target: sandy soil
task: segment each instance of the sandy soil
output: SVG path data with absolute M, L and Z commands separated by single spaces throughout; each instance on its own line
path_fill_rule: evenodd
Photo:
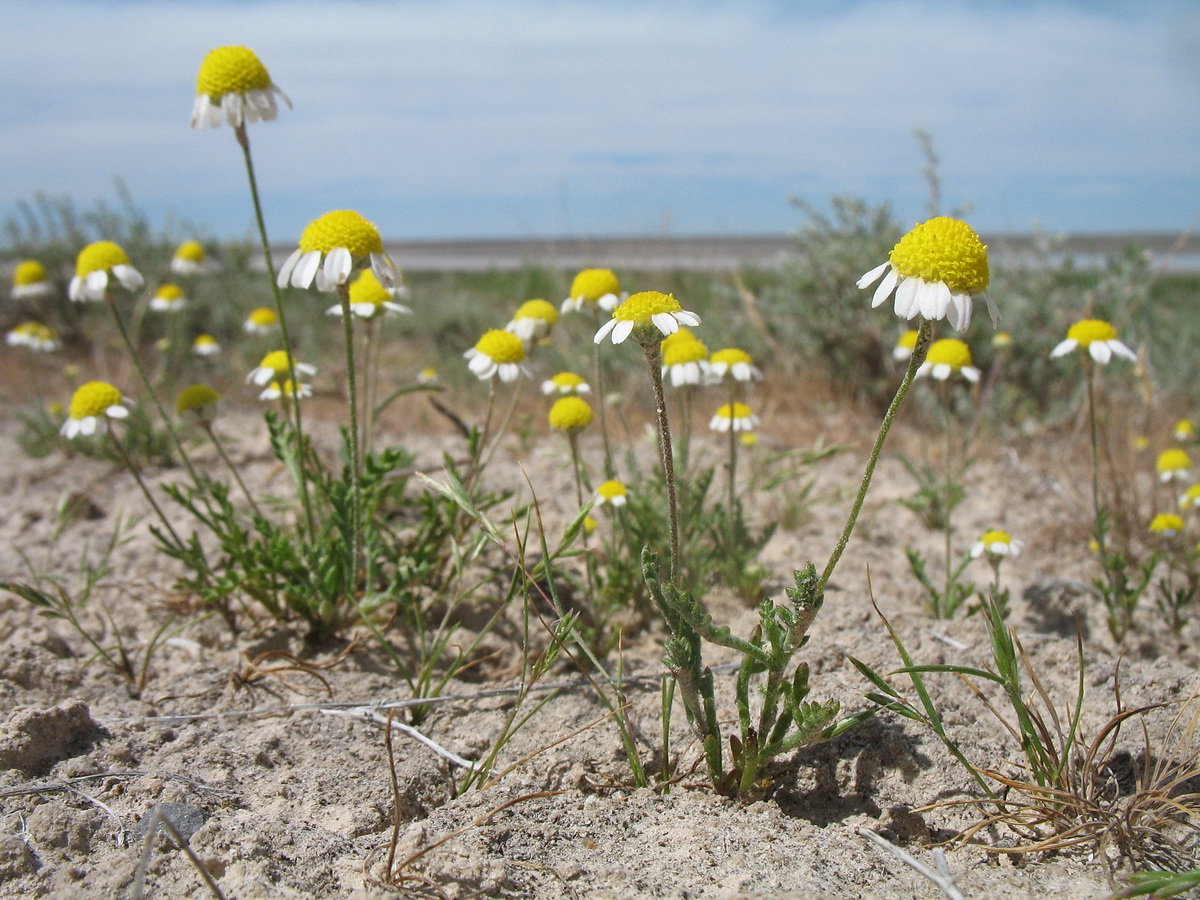
M 152 661 L 152 678 L 136 699 L 64 623 L 40 618 L 26 602 L 4 593 L 0 608 L 0 895 L 7 897 L 124 897 L 132 894 L 148 813 L 159 803 L 190 836 L 190 846 L 228 898 L 385 897 L 394 891 L 381 883 L 396 821 L 395 863 L 427 850 L 403 870 L 411 894 L 452 897 L 905 898 L 942 896 L 938 888 L 860 833 L 872 829 L 932 866 L 930 846 L 972 823 L 970 811 L 935 804 L 971 795 L 971 779 L 928 730 L 888 713 L 822 746 L 790 755 L 774 768 L 767 798 L 744 806 L 712 794 L 699 768 L 664 793 L 632 789 L 615 731 L 577 671 L 564 664 L 550 678 L 566 684 L 501 754 L 501 766 L 517 766 L 492 786 L 455 796 L 463 771 L 407 734 L 394 734 L 394 789 L 382 724 L 365 706 L 406 697 L 402 683 L 370 637 L 317 677 L 292 670 L 246 682 L 248 659 L 280 649 L 316 665 L 335 659 L 347 645 L 310 647 L 299 626 L 257 628 L 233 640 L 217 617 L 188 620 Z M 1029 545 L 1004 573 L 1014 593 L 1012 620 L 1048 692 L 1066 705 L 1077 680 L 1074 615 L 1086 635 L 1086 728 L 1093 734 L 1115 711 L 1115 677 L 1126 706 L 1183 699 L 1196 687 L 1195 624 L 1172 637 L 1147 607 L 1144 628 L 1123 650 L 1111 644 L 1096 600 L 1070 584 L 1088 581 L 1086 470 L 1070 440 L 981 451 L 956 520 L 956 545 L 963 549 L 987 528 L 1004 527 Z M 867 594 L 868 567 L 875 598 L 919 662 L 983 665 L 989 657 L 980 619 L 930 620 L 902 552 L 910 541 L 936 560 L 940 545 L 895 498 L 912 493 L 912 481 L 891 456 L 882 463 L 858 532 L 837 572 L 805 657 L 813 667 L 814 699 L 836 698 L 847 711 L 865 708 L 865 681 L 846 659 L 853 655 L 886 672 L 899 664 Z M 8 499 L 0 527 L 0 577 L 20 578 L 26 560 L 65 576 L 75 569 L 82 546 L 106 540 L 118 518 L 147 512 L 129 477 L 111 466 L 79 458 L 28 459 L 15 447 L 16 422 L 0 425 L 0 491 Z M 1084 853 L 1000 857 L 971 845 L 947 852 L 948 870 L 966 898 L 1104 897 L 1110 889 L 1103 860 Z M 498 634 L 487 640 L 503 662 L 454 684 L 420 725 L 420 732 L 453 755 L 482 757 L 510 710 L 518 646 Z M 83 621 L 101 629 L 101 608 L 136 646 L 186 600 L 172 595 L 173 568 L 153 551 L 144 518 L 133 530 Z M 794 528 L 777 534 L 764 555 L 775 597 L 807 558 L 823 563 L 843 520 L 866 453 L 856 446 L 820 464 L 818 494 L 831 495 Z M 1012 773 L 1018 749 L 980 700 L 951 676 L 931 676 L 948 726 L 971 760 Z M 658 629 L 626 635 L 629 713 L 647 761 L 660 744 Z M 569 469 L 559 448 L 519 452 L 516 443 L 498 458 L 491 477 L 520 486 L 519 461 L 545 496 L 569 496 Z M 210 897 L 188 858 L 159 840 L 146 871 L 146 897 Z M 255 412 L 232 413 L 219 430 L 240 437 L 233 452 L 249 481 L 259 483 L 275 474 Z M 828 442 L 866 429 L 828 409 L 789 430 L 765 428 L 764 444 Z M 713 615 L 743 635 L 753 627 L 754 612 L 719 590 L 708 598 Z M 678 703 L 672 725 L 681 773 L 690 771 L 699 756 Z M 57 506 L 72 493 L 88 497 L 92 510 L 55 537 Z M 403 440 L 428 465 L 439 460 L 443 441 L 405 435 Z M 909 425 L 891 446 L 919 454 L 929 437 Z M 1137 760 L 1142 753 L 1140 729 L 1129 728 L 1120 745 Z M 731 715 L 731 677 L 718 674 L 718 691 Z M 1171 719 L 1167 710 L 1150 717 L 1151 735 Z M 150 472 L 151 485 L 179 478 L 178 472 Z M 979 561 L 967 573 L 982 584 L 990 571 Z M 980 836 L 1002 844 L 1013 836 L 997 828 Z M 768 512 L 788 498 L 762 498 Z

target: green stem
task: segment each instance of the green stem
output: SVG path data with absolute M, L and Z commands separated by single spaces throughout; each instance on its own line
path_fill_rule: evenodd
M 952 588 L 954 580 L 953 573 L 952 546 L 953 476 L 952 447 L 949 391 L 946 385 L 947 390 L 943 392 L 942 403 L 942 414 L 944 437 L 944 470 L 945 478 L 943 490 L 944 518 L 945 582 L 945 591 L 941 600 L 941 607 L 935 611 L 936 618 L 941 618 L 953 602 Z
M 599 422 L 604 444 L 604 467 L 605 479 L 614 479 L 616 470 L 613 461 L 611 446 L 606 423 L 606 395 L 601 352 L 599 343 L 593 345 L 597 403 L 599 415 Z M 593 321 L 592 334 L 600 328 L 600 309 L 593 303 Z
M 361 473 L 360 469 L 358 408 L 353 335 L 353 314 L 349 300 L 349 286 L 345 283 L 338 283 L 336 292 L 341 306 L 346 357 L 349 411 L 349 445 L 351 480 L 350 563 L 348 576 L 347 597 L 356 596 L 359 558 L 361 501 Z
M 181 550 L 187 546 L 176 532 L 149 490 L 142 477 L 138 468 L 114 433 L 110 432 L 111 442 L 116 448 L 126 467 L 134 478 L 139 487 L 176 545 Z
M 662 379 L 662 361 L 661 346 L 659 340 L 651 340 L 642 344 L 650 370 L 658 430 L 658 440 L 667 496 L 669 523 L 670 556 L 669 579 L 673 586 L 679 587 L 679 534 L 676 485 L 670 430 Z
M 731 378 L 730 382 L 728 399 L 730 414 L 729 443 L 728 502 L 727 520 L 729 543 L 728 551 L 733 552 L 735 536 L 736 486 L 737 444 L 737 433 L 734 427 L 734 419 L 735 391 L 734 382 Z
M 249 503 L 255 516 L 259 518 L 265 518 L 251 493 L 246 486 L 237 469 L 233 464 L 212 429 L 211 424 L 205 422 L 200 425 L 212 442 L 222 460 L 228 468 L 238 484 Z

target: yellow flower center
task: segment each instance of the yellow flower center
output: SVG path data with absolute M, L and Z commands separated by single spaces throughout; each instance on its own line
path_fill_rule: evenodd
M 181 413 L 189 411 L 198 410 L 216 403 L 220 398 L 219 393 L 211 387 L 201 384 L 193 384 L 182 390 L 178 396 L 176 406 L 176 412 Z
M 77 258 L 76 275 L 81 278 L 85 278 L 93 272 L 109 270 L 118 265 L 130 265 L 130 259 L 122 248 L 114 242 L 108 241 L 99 241 L 89 245 L 80 252 Z
M 212 346 L 217 344 L 216 338 L 209 334 L 201 334 L 196 337 L 194 341 L 194 347 L 199 348 Z
M 903 333 L 897 342 L 896 346 L 900 348 L 911 350 L 915 349 L 918 333 L 916 330 L 909 330 Z
M 482 336 L 475 346 L 476 350 L 498 364 L 512 364 L 522 362 L 525 357 L 525 346 L 521 339 L 516 335 L 503 330 L 491 329 Z
M 1013 343 L 1013 339 L 1010 333 L 1004 331 L 1000 331 L 995 333 L 992 339 L 992 344 L 994 348 L 1001 349 L 1011 347 Z
M 514 315 L 514 319 L 520 319 L 525 318 L 542 320 L 552 325 L 558 322 L 559 314 L 556 307 L 543 299 L 532 299 L 524 303 L 519 307 Z
M 723 363 L 730 366 L 740 363 L 749 365 L 753 363 L 749 354 L 739 349 L 733 348 L 725 348 L 711 355 L 710 363 L 719 364 Z
M 175 253 L 175 258 L 197 263 L 203 262 L 206 257 L 206 252 L 202 244 L 197 241 L 191 240 L 182 243 L 177 249 Z
M 70 418 L 78 420 L 102 415 L 110 408 L 119 404 L 121 400 L 121 394 L 113 385 L 104 382 L 92 381 L 81 385 L 74 393 L 69 409 Z
M 928 283 L 944 282 L 953 293 L 977 294 L 988 288 L 989 272 L 986 248 L 971 227 L 962 221 L 943 216 L 934 218 L 916 226 L 897 243 L 890 253 L 890 263 L 900 275 L 919 278 Z
M 1182 419 L 1177 422 L 1174 429 L 1174 433 L 1178 437 L 1184 438 L 1193 436 L 1194 432 L 1194 425 L 1189 419 Z
M 366 268 L 350 286 L 349 291 L 350 302 L 353 304 L 368 303 L 378 307 L 382 304 L 391 300 L 391 296 L 379 281 L 372 270 Z
M 573 281 L 570 291 L 570 298 L 582 298 L 585 302 L 595 303 L 602 297 L 609 294 L 617 295 L 620 291 L 618 279 L 612 271 L 607 269 L 585 269 L 578 273 Z
M 1191 462 L 1189 455 L 1183 449 L 1173 448 L 1161 453 L 1157 461 L 1157 472 L 1162 473 L 1179 471 L 1191 469 Z
M 15 286 L 24 286 L 41 283 L 47 281 L 47 274 L 42 264 L 36 261 L 23 261 L 17 265 L 14 271 L 13 282 Z
M 165 284 L 160 286 L 156 292 L 155 298 L 167 300 L 180 300 L 183 296 L 183 292 L 181 288 L 173 284 Z
M 584 379 L 578 374 L 571 372 L 562 372 L 557 374 L 550 379 L 553 384 L 559 388 L 576 388 L 584 383 Z
M 1155 533 L 1174 532 L 1180 532 L 1183 528 L 1183 522 L 1181 517 L 1176 514 L 1159 514 L 1155 516 L 1150 525 L 1150 530 Z
M 607 480 L 598 486 L 597 491 L 598 495 L 609 501 L 627 494 L 627 487 L 622 483 L 615 480 Z
M 672 295 L 654 291 L 635 293 L 613 311 L 613 318 L 619 321 L 631 321 L 639 325 L 650 325 L 653 316 L 658 314 L 680 312 L 682 308 Z
M 305 253 L 315 251 L 326 253 L 336 248 L 346 248 L 354 259 L 360 259 L 370 254 L 383 252 L 381 237 L 376 227 L 357 212 L 348 210 L 338 210 L 327 213 L 310 223 L 303 231 L 299 243 L 300 249 Z
M 250 322 L 257 326 L 266 327 L 275 325 L 278 321 L 278 317 L 276 312 L 269 308 L 262 307 L 252 311 L 248 317 Z
M 260 363 L 259 368 L 272 370 L 276 373 L 286 373 L 289 369 L 289 359 L 288 355 L 285 351 L 279 350 L 270 353 L 265 356 Z
M 568 396 L 555 401 L 549 413 L 549 424 L 553 429 L 567 431 L 576 431 L 585 428 L 593 422 L 593 412 L 591 406 L 581 398 L 574 396 Z
M 197 78 L 197 95 L 207 95 L 214 101 L 219 101 L 225 94 L 268 90 L 272 83 L 266 68 L 252 50 L 243 46 L 223 46 L 209 52 L 202 63 Z
M 1200 485 L 1191 485 L 1181 500 L 1180 507 L 1187 507 L 1200 506 Z
M 1006 532 L 997 530 L 993 530 L 986 533 L 980 538 L 980 541 L 988 551 L 995 544 L 1011 545 L 1012 541 L 1010 535 Z
M 1081 347 L 1086 348 L 1092 343 L 1098 341 L 1107 341 L 1116 339 L 1117 333 L 1111 324 L 1103 320 L 1089 319 L 1084 319 L 1072 325 L 1067 332 L 1068 339 L 1075 340 Z
M 931 365 L 946 364 L 957 370 L 963 367 L 972 365 L 972 358 L 969 348 L 963 341 L 952 338 L 937 340 L 931 346 L 925 360 Z
M 716 412 L 717 417 L 730 420 L 750 418 L 751 414 L 751 410 L 747 405 L 740 403 L 725 404 L 718 408 Z
M 666 367 L 696 362 L 707 359 L 708 355 L 707 347 L 686 328 L 680 328 L 680 330 L 664 339 L 661 344 L 663 356 L 663 362 Z

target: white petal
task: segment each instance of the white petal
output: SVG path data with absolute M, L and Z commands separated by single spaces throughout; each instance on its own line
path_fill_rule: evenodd
M 77 302 L 83 302 L 89 299 L 86 292 L 86 283 L 82 278 L 77 275 L 72 278 L 68 290 L 68 295 L 71 300 Z
M 118 264 L 112 268 L 113 273 L 124 287 L 128 290 L 133 291 L 141 288 L 144 284 L 144 280 L 140 273 L 132 265 L 124 264 Z
M 612 339 L 614 344 L 619 344 L 625 341 L 630 335 L 634 328 L 634 322 L 630 320 L 618 322 L 613 330 Z
M 613 330 L 617 324 L 617 320 L 613 319 L 609 319 L 599 328 L 594 337 L 594 344 L 600 344 Z
M 937 363 L 932 366 L 931 373 L 932 377 L 936 380 L 944 381 L 949 378 L 953 371 L 953 367 L 946 363 Z
M 1107 342 L 1109 347 L 1115 355 L 1120 356 L 1130 361 L 1137 361 L 1137 356 L 1129 347 L 1117 339 L 1113 339 Z
M 321 260 L 321 252 L 313 250 L 301 255 L 294 267 L 290 280 L 293 287 L 302 288 L 310 287 L 320 266 Z
M 251 374 L 253 382 L 259 386 L 268 384 L 274 379 L 276 374 L 274 370 L 269 368 L 260 368 L 255 370 Z
M 470 359 L 468 363 L 469 369 L 475 374 L 481 378 L 486 378 L 491 376 L 496 371 L 496 365 L 492 359 L 485 354 L 477 352 Z
M 966 331 L 970 324 L 972 312 L 972 301 L 970 296 L 965 294 L 951 294 L 951 310 L 953 317 L 948 314 L 953 328 L 960 332 Z
M 948 287 L 942 282 L 929 283 L 919 279 L 914 279 L 918 284 L 918 302 L 921 315 L 927 319 L 935 320 L 941 318 L 948 318 L 947 313 L 951 303 L 951 293 Z
M 693 327 L 701 325 L 701 320 L 699 316 L 693 312 L 685 310 L 681 310 L 673 315 L 679 324 Z
M 932 366 L 927 360 L 919 365 L 915 373 L 914 377 L 922 377 L 928 374 Z
M 349 250 L 344 247 L 336 247 L 326 253 L 322 270 L 329 285 L 334 286 L 345 284 L 353 265 L 353 260 Z
M 1068 354 L 1075 350 L 1078 346 L 1078 342 L 1074 339 L 1068 338 L 1057 345 L 1050 353 L 1050 358 L 1057 358 Z
M 340 304 L 329 307 L 327 310 L 327 315 L 342 315 L 342 309 Z
M 118 405 L 114 405 L 106 409 L 105 414 L 111 418 L 121 419 L 128 418 L 129 412 L 125 407 Z
M 675 314 L 669 313 L 659 313 L 651 315 L 651 321 L 663 335 L 670 335 L 675 333 L 679 330 L 680 324 Z
M 986 294 L 984 296 L 988 311 L 994 328 L 998 327 L 1000 319 L 1000 314 L 998 308 L 990 295 Z
M 875 267 L 860 277 L 856 284 L 858 288 L 865 289 L 879 279 L 886 269 L 890 268 L 890 260 L 885 262 Z
M 972 383 L 978 383 L 980 379 L 981 373 L 978 368 L 971 366 L 965 366 L 961 368 L 961 373 L 966 380 Z
M 79 426 L 78 430 L 80 434 L 87 436 L 95 434 L 98 429 L 98 419 L 94 416 L 87 416 L 79 421 Z
M 378 281 L 387 289 L 395 289 L 396 281 L 396 275 L 394 263 L 386 253 L 370 253 L 371 267 Z
M 190 121 L 190 127 L 195 128 L 199 125 L 203 125 L 208 110 L 209 102 L 208 94 L 199 94 L 195 99 Z
M 886 275 L 877 287 L 872 298 L 872 308 L 876 308 L 884 303 L 892 293 L 896 287 L 899 280 L 899 276 L 895 269 L 889 269 Z M 860 282 L 859 287 L 865 286 Z
M 105 270 L 98 270 L 90 273 L 86 276 L 85 283 L 85 292 L 90 299 L 98 300 L 102 300 L 107 289 L 108 283 L 108 272 Z
M 301 249 L 297 248 L 284 262 L 277 275 L 277 286 L 285 289 L 288 285 L 289 279 L 293 271 L 300 259 L 303 253 Z
M 982 542 L 975 542 L 970 549 L 970 554 L 971 558 L 976 559 L 980 557 L 984 552 L 985 548 Z
M 1089 350 L 1090 354 L 1095 361 L 1102 364 L 1106 364 L 1112 359 L 1112 351 L 1107 342 L 1098 340 L 1092 342 L 1089 346 Z
M 502 364 L 498 366 L 498 371 L 501 381 L 507 383 L 516 380 L 520 375 L 522 370 L 519 364 L 512 363 Z
M 597 306 L 603 311 L 610 312 L 623 302 L 623 295 L 620 297 L 614 294 L 610 293 L 602 296 L 597 300 Z
M 911 319 L 919 313 L 918 300 L 918 289 L 921 283 L 916 278 L 905 278 L 899 282 L 895 295 L 895 311 L 898 316 L 907 319 Z

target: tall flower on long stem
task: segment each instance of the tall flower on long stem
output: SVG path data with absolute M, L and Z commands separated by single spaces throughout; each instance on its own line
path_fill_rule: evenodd
M 11 291 L 11 295 L 14 300 L 39 299 L 52 293 L 53 287 L 44 267 L 40 262 L 33 260 L 26 260 L 18 263 L 13 272 L 13 283 Z

